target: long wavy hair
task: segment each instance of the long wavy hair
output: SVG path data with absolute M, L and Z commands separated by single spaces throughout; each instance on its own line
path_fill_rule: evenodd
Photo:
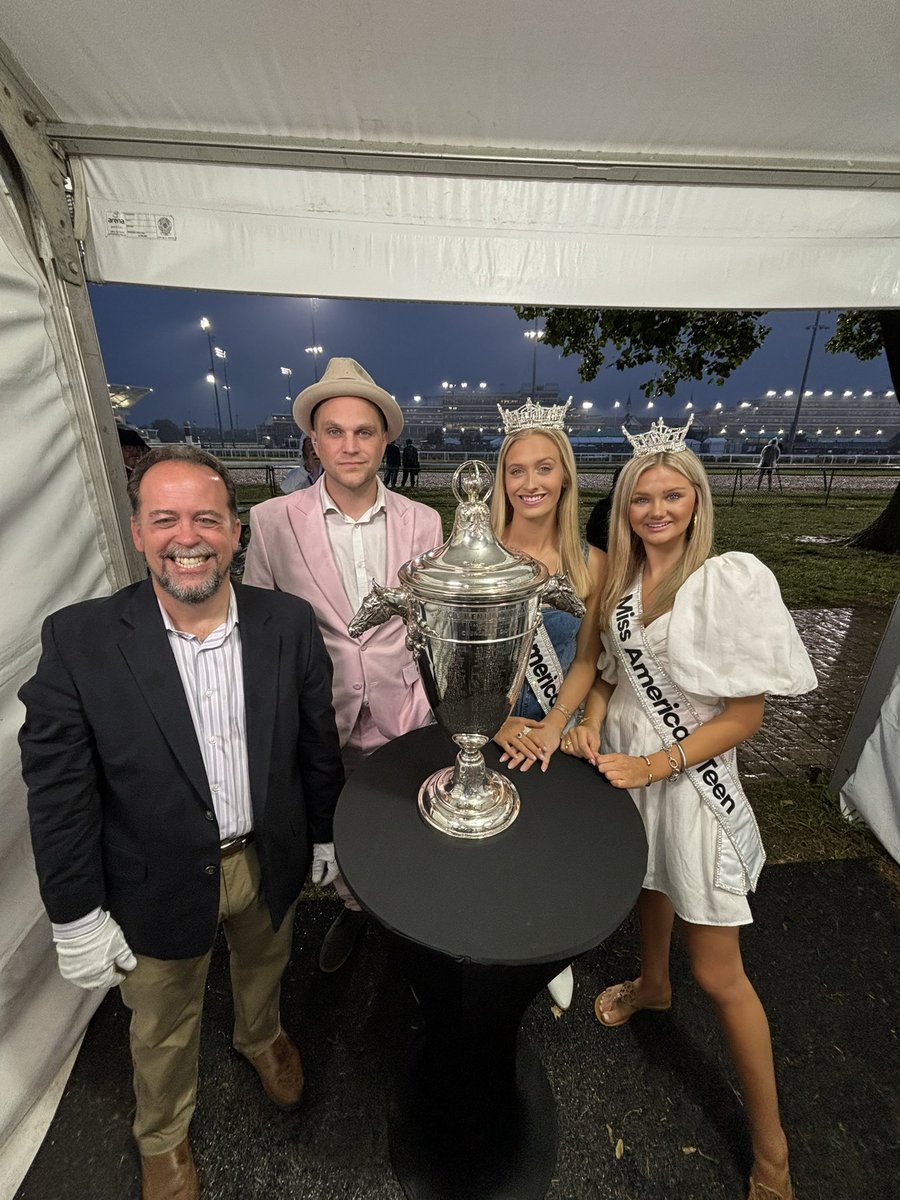
M 688 529 L 684 553 L 672 569 L 656 588 L 651 605 L 643 611 L 643 624 L 648 623 L 672 608 L 677 591 L 687 578 L 707 560 L 713 549 L 714 520 L 712 498 L 706 473 L 702 463 L 691 450 L 664 452 L 632 458 L 623 469 L 616 486 L 610 519 L 608 554 L 608 573 L 601 594 L 599 613 L 601 628 L 607 628 L 615 606 L 634 579 L 645 560 L 644 544 L 632 530 L 629 518 L 631 500 L 641 476 L 652 467 L 665 466 L 684 476 L 693 487 L 695 495 L 694 519 Z
M 591 590 L 591 579 L 586 563 L 579 525 L 579 500 L 576 465 L 572 448 L 567 435 L 563 430 L 548 428 L 528 428 L 511 433 L 505 437 L 498 456 L 494 486 L 491 502 L 491 526 L 496 537 L 502 540 L 506 528 L 512 520 L 513 510 L 506 493 L 505 480 L 506 463 L 510 448 L 526 437 L 539 434 L 552 442 L 557 452 L 563 469 L 564 485 L 556 510 L 558 538 L 559 569 L 566 574 L 579 598 L 585 599 Z

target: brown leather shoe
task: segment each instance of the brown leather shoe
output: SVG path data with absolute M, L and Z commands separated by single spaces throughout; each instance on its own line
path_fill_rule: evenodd
M 159 1154 L 141 1157 L 142 1181 L 142 1200 L 198 1200 L 199 1193 L 197 1175 L 188 1141 L 186 1138 L 172 1150 Z
M 319 957 L 319 969 L 326 974 L 338 971 L 344 964 L 355 947 L 357 940 L 367 921 L 367 915 L 363 912 L 344 907 L 327 932 L 321 946 Z
M 258 1073 L 265 1093 L 274 1104 L 282 1109 L 289 1110 L 297 1107 L 301 1102 L 304 1089 L 304 1073 L 298 1049 L 286 1033 L 282 1031 L 271 1046 L 256 1056 L 248 1060 Z

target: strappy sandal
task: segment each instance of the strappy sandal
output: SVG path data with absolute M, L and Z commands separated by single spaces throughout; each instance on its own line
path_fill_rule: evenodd
M 614 1028 L 626 1024 L 637 1011 L 666 1012 L 670 1010 L 672 1004 L 660 1005 L 642 1005 L 637 1002 L 634 981 L 627 981 L 604 990 L 595 1000 L 594 1009 L 598 1021 L 607 1028 Z M 610 1007 L 615 1006 L 625 1010 L 625 1015 L 616 1021 L 607 1020 L 608 1010 L 604 1010 L 602 1001 L 609 1000 Z
M 747 1200 L 794 1200 L 794 1193 L 788 1169 L 786 1167 L 784 1184 L 779 1186 L 779 1190 L 775 1190 L 757 1181 L 753 1170 L 751 1172 Z

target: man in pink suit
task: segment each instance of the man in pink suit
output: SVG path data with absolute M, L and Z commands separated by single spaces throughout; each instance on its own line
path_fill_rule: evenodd
M 308 600 L 314 610 L 334 667 L 333 700 L 345 769 L 348 773 L 382 744 L 433 720 L 414 659 L 405 644 L 405 625 L 395 618 L 354 640 L 346 629 L 374 581 L 396 586 L 398 568 L 409 559 L 438 545 L 443 539 L 440 517 L 433 509 L 386 489 L 377 475 L 388 443 L 400 437 L 404 418 L 395 400 L 352 358 L 332 358 L 319 381 L 298 394 L 292 410 L 296 424 L 311 437 L 324 472 L 312 487 L 256 505 L 250 513 L 251 536 L 244 575 L 244 583 L 289 592 Z M 323 941 L 318 965 L 326 973 L 340 969 L 352 950 L 365 919 L 340 877 L 334 883 L 345 905 Z

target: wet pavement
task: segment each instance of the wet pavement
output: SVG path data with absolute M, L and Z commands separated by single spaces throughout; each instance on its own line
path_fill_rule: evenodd
M 794 619 L 820 680 L 817 690 L 800 697 L 773 697 L 768 700 L 763 728 L 738 751 L 743 780 L 796 780 L 830 774 L 862 692 L 889 615 L 888 610 L 868 608 L 818 608 L 792 611 Z
M 892 886 L 869 860 L 768 866 L 754 902 L 755 923 L 742 932 L 743 957 L 769 1013 L 798 1200 L 895 1200 L 898 1174 L 896 1053 L 900 979 L 895 967 L 900 924 Z M 283 1114 L 268 1105 L 252 1069 L 229 1048 L 231 1013 L 225 946 L 220 938 L 213 956 L 201 1035 L 200 1095 L 190 1133 L 205 1200 L 404 1200 L 389 1163 L 388 1124 L 395 1083 L 421 1023 L 410 989 L 390 969 L 373 925 L 342 972 L 325 976 L 315 968 L 320 941 L 338 909 L 336 902 L 311 900 L 299 906 L 293 956 L 282 990 L 284 1023 L 299 1044 L 309 1082 L 302 1110 Z M 636 928 L 630 917 L 616 934 L 574 963 L 575 996 L 568 1014 L 556 1021 L 545 992 L 535 998 L 523 1022 L 523 1034 L 546 1068 L 558 1104 L 559 1156 L 546 1200 L 744 1200 L 750 1151 L 742 1102 L 712 1008 L 693 982 L 680 944 L 673 953 L 673 1009 L 667 1014 L 640 1014 L 623 1029 L 605 1031 L 594 1018 L 593 1000 L 600 988 L 635 974 Z M 127 1013 L 114 990 L 103 1002 L 89 1029 L 52 1126 L 15 1200 L 138 1200 L 138 1162 L 129 1129 L 133 1109 L 127 1043 Z M 454 1122 L 453 1109 L 436 1109 L 433 1121 Z

